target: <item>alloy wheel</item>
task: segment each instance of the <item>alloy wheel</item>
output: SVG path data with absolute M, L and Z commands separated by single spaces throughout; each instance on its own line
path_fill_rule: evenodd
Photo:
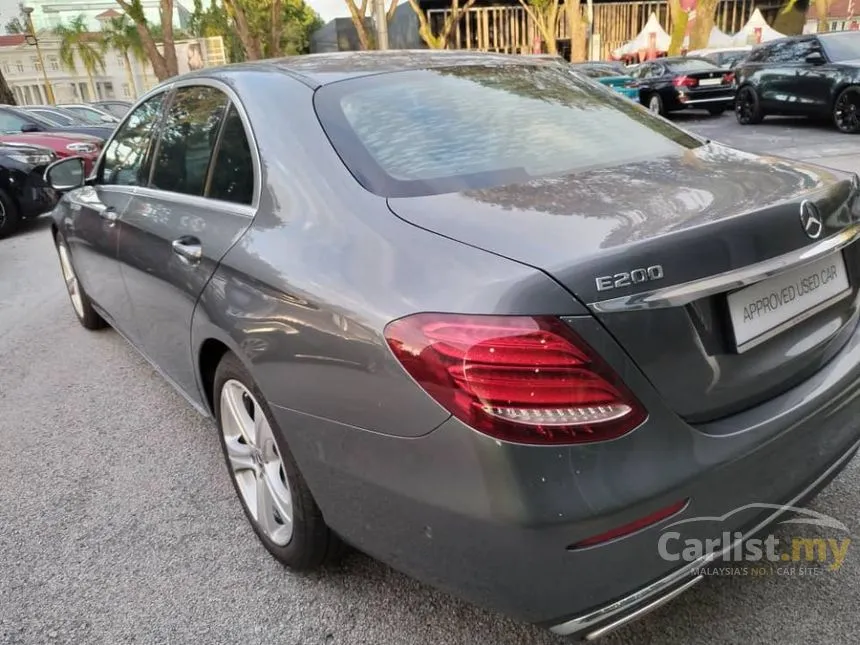
M 0 200 L 0 230 L 2 230 L 6 222 L 6 209 L 4 204 Z
M 655 95 L 650 98 L 649 103 L 649 111 L 655 114 L 660 114 L 660 110 L 661 106 L 659 96 Z
M 856 133 L 860 132 L 860 89 L 856 88 L 849 88 L 840 94 L 834 107 L 834 120 L 837 127 L 840 131 L 848 133 Z
M 752 120 L 754 109 L 754 102 L 751 90 L 745 88 L 737 95 L 735 103 L 735 110 L 739 122 L 743 123 L 747 123 Z
M 57 246 L 61 267 L 61 269 L 68 293 L 74 309 L 79 318 L 84 319 L 84 306 L 79 283 L 70 259 L 66 245 L 61 243 Z
M 237 380 L 231 380 L 224 383 L 220 397 L 221 428 L 232 474 L 248 511 L 261 532 L 276 545 L 283 546 L 289 543 L 293 532 L 293 506 L 292 495 L 281 457 L 270 425 L 260 405 L 247 387 Z

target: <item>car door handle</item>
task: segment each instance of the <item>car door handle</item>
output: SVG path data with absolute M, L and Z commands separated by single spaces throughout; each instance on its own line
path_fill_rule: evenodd
M 194 264 L 198 263 L 202 258 L 202 246 L 199 240 L 193 237 L 182 237 L 172 241 L 172 248 L 174 253 L 178 255 L 181 259 L 187 263 Z
M 107 221 L 110 226 L 114 226 L 119 216 L 116 210 L 112 207 L 105 207 L 100 210 L 99 214 L 101 218 Z

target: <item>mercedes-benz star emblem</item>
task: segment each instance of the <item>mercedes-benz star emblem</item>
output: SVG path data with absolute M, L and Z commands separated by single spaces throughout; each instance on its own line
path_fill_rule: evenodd
M 823 223 L 818 208 L 811 202 L 806 200 L 801 203 L 800 210 L 800 218 L 802 227 L 807 236 L 812 239 L 818 239 L 821 235 L 823 231 Z

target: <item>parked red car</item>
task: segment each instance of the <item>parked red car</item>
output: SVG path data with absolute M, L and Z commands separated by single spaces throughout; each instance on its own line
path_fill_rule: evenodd
M 92 169 L 99 155 L 104 141 L 100 138 L 88 135 L 68 133 L 59 133 L 33 132 L 30 133 L 0 134 L 0 143 L 21 143 L 45 147 L 51 149 L 60 158 L 79 156 L 85 160 L 85 169 L 88 174 Z

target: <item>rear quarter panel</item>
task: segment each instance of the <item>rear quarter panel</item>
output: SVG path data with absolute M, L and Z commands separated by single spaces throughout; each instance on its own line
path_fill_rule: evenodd
M 450 416 L 408 377 L 387 347 L 382 334 L 386 323 L 408 314 L 425 311 L 481 313 L 582 315 L 587 311 L 566 291 L 539 271 L 431 233 L 398 219 L 387 208 L 386 200 L 361 189 L 334 152 L 312 110 L 312 90 L 285 76 L 246 73 L 236 88 L 238 95 L 255 99 L 245 102 L 260 149 L 263 167 L 261 205 L 252 226 L 225 257 L 200 299 L 193 321 L 192 346 L 195 356 L 207 338 L 218 338 L 236 352 L 251 369 L 268 402 L 281 407 L 386 434 L 415 437 L 431 431 Z

